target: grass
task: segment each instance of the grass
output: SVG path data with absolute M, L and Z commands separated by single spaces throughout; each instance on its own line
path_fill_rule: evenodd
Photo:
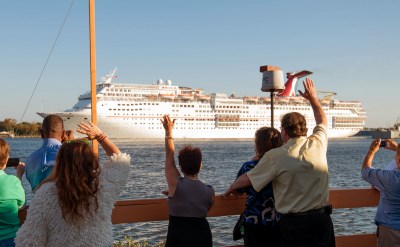
M 165 241 L 159 242 L 158 244 L 154 245 L 149 244 L 147 241 L 147 240 L 140 241 L 136 241 L 131 238 L 132 237 L 126 236 L 125 237 L 123 241 L 118 241 L 118 242 L 113 244 L 113 247 L 164 247 L 165 245 Z

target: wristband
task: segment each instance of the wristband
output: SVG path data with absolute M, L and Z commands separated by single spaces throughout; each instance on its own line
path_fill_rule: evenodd
M 97 139 L 100 144 L 105 138 L 107 138 L 107 135 L 104 133 L 102 133 Z

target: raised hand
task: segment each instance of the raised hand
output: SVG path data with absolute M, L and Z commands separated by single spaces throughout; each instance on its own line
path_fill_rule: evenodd
M 16 171 L 16 175 L 22 182 L 22 177 L 25 172 L 25 163 L 23 162 L 19 162 L 18 166 L 16 168 L 15 166 Z
M 381 139 L 376 139 L 374 140 L 373 140 L 370 146 L 369 151 L 373 153 L 376 153 L 379 149 L 381 141 Z
M 298 90 L 299 94 L 303 97 L 310 101 L 317 98 L 316 90 L 314 86 L 313 80 L 312 79 L 307 77 L 303 82 L 304 88 L 304 94 L 302 91 Z
M 175 119 L 171 121 L 171 120 L 168 114 L 164 115 L 162 120 L 161 121 L 165 130 L 166 136 L 171 136 L 172 132 L 175 122 L 176 119 Z
M 97 126 L 92 123 L 93 122 L 87 121 L 89 122 L 82 122 L 79 124 L 78 125 L 79 129 L 77 129 L 77 132 L 87 135 L 87 136 L 89 140 L 98 139 L 103 133 Z
M 398 146 L 397 142 L 393 141 L 395 140 L 389 139 L 387 139 L 385 140 L 386 144 L 385 149 L 389 149 L 395 151 L 397 150 L 397 146 Z
M 64 131 L 62 137 L 62 141 L 60 142 L 64 143 L 70 140 L 74 140 L 74 134 L 72 130 L 68 130 Z

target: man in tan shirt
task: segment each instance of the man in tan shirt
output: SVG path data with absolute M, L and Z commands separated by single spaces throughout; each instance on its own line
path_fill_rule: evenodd
M 284 143 L 282 147 L 271 150 L 265 154 L 256 167 L 236 180 L 223 195 L 227 196 L 241 188 L 252 186 L 258 191 L 265 187 L 268 183 L 272 182 L 275 199 L 275 206 L 281 217 L 279 222 L 282 246 L 335 246 L 335 241 L 332 221 L 330 216 L 332 208 L 328 205 L 329 185 L 327 160 L 326 156 L 328 139 L 327 138 L 327 118 L 318 100 L 313 82 L 310 78 L 306 78 L 304 83 L 305 92 L 298 92 L 310 102 L 315 117 L 316 125 L 311 136 L 307 137 L 306 118 L 298 112 L 286 113 L 281 120 L 281 135 Z

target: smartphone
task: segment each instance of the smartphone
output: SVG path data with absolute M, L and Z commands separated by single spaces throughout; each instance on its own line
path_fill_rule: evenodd
M 72 131 L 71 130 L 67 130 L 65 131 L 68 138 L 69 137 L 70 137 Z
M 7 167 L 17 167 L 19 165 L 20 159 L 18 158 L 9 158 L 7 163 L 6 166 Z
M 383 140 L 382 142 L 381 140 L 380 147 L 386 147 L 387 146 L 387 142 Z

